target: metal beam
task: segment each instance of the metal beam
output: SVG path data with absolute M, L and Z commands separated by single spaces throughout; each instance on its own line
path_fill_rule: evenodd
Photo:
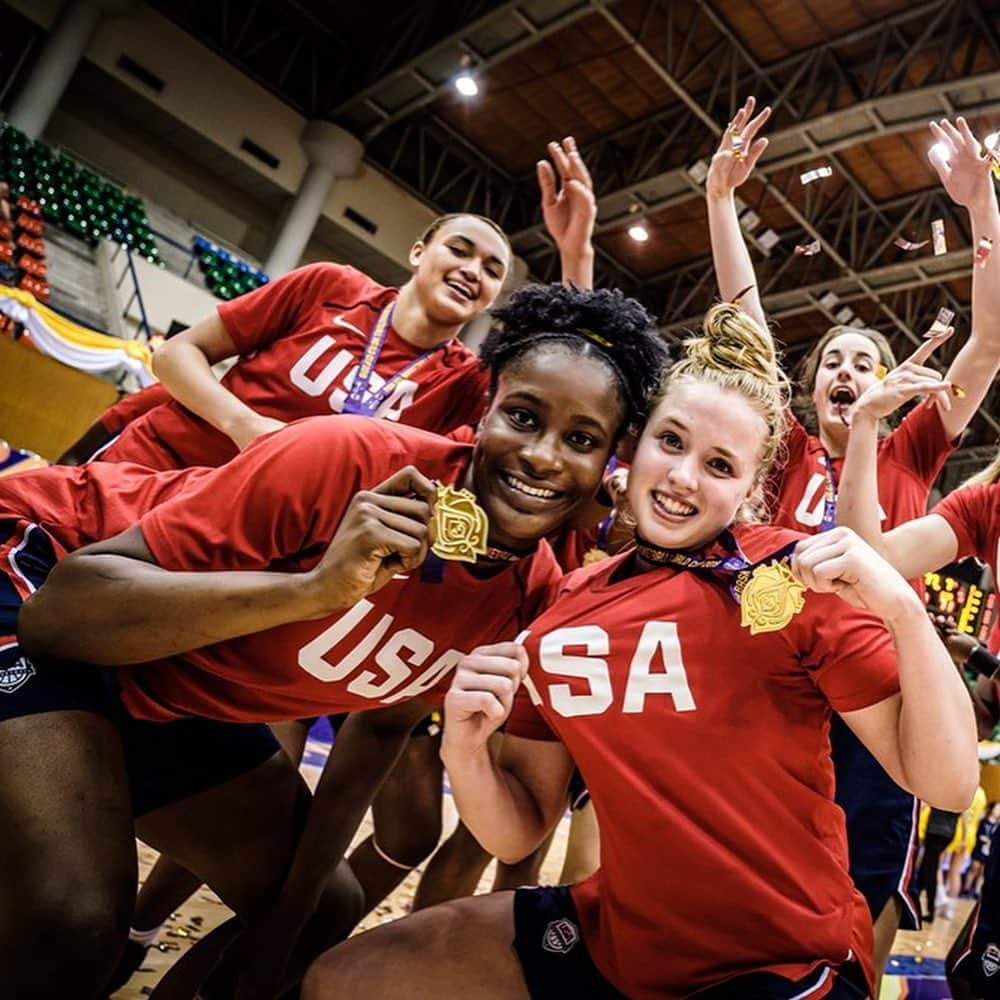
M 437 100 L 452 86 L 452 78 L 462 67 L 463 57 L 473 71 L 487 69 L 614 1 L 610 0 L 562 0 L 562 10 L 543 22 L 537 22 L 531 15 L 532 4 L 527 0 L 510 0 L 460 29 L 338 104 L 330 112 L 330 116 L 362 135 L 367 143 L 395 124 Z M 511 39 L 488 51 L 481 51 L 474 38 L 487 35 L 503 24 L 505 29 L 496 33 L 501 36 L 514 35 Z M 400 99 L 401 93 L 414 95 Z

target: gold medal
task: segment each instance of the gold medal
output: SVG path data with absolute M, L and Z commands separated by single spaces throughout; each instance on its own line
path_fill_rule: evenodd
M 741 611 L 741 625 L 750 629 L 751 635 L 782 630 L 805 605 L 805 588 L 792 574 L 787 559 L 756 567 L 739 592 Z
M 487 553 L 488 520 L 485 513 L 479 506 L 473 493 L 467 490 L 446 485 L 438 487 L 433 518 L 435 540 L 430 550 L 443 559 L 476 562 L 478 556 Z
M 586 566 L 609 558 L 609 553 L 605 550 L 597 546 L 595 546 L 585 552 L 582 558 L 582 565 Z

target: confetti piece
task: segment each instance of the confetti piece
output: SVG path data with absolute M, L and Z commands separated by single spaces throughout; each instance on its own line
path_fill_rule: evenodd
M 877 380 L 881 381 L 885 379 L 888 373 L 888 370 L 886 366 L 879 363 L 876 367 L 875 373 Z
M 828 166 L 823 166 L 806 172 L 800 175 L 800 181 L 802 185 L 807 185 L 819 179 L 826 178 L 832 176 L 832 168 Z
M 934 255 L 939 256 L 947 253 L 947 245 L 945 237 L 944 223 L 942 219 L 934 219 L 931 224 Z
M 935 319 L 927 333 L 924 335 L 926 340 L 943 334 L 948 330 L 954 317 L 954 311 L 945 307 L 941 307 Z
M 813 256 L 821 252 L 821 245 L 819 240 L 815 240 L 809 243 L 796 245 L 793 252 L 797 255 L 806 256 Z
M 957 384 L 952 384 L 951 391 L 953 396 L 958 399 L 964 399 L 966 395 L 965 391 L 961 386 Z
M 991 238 L 987 237 L 981 237 L 975 253 L 974 264 L 981 268 L 985 267 L 986 262 L 993 248 L 993 242 Z
M 894 245 L 905 251 L 914 251 L 922 248 L 928 244 L 928 240 L 918 242 L 914 242 L 901 237 L 894 240 Z
M 733 158 L 738 161 L 743 159 L 745 150 L 745 141 L 742 135 L 738 134 L 733 134 L 731 141 Z

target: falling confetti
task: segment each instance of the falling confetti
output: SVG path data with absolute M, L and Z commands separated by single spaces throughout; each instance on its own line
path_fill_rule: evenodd
M 981 268 L 985 267 L 988 258 L 992 250 L 993 242 L 991 238 L 987 237 L 981 237 L 975 253 L 974 264 Z
M 821 252 L 821 244 L 819 240 L 815 240 L 806 244 L 796 245 L 794 249 L 795 255 L 812 256 Z
M 914 251 L 922 248 L 928 244 L 928 240 L 918 242 L 914 242 L 901 237 L 894 240 L 894 245 L 905 251 Z
M 944 223 L 942 219 L 934 219 L 931 224 L 934 255 L 939 256 L 947 253 L 947 245 L 945 237 Z
M 945 307 L 941 307 L 934 321 L 925 336 L 928 339 L 939 336 L 948 330 L 954 317 L 954 311 Z
M 823 166 L 806 172 L 800 175 L 800 181 L 802 185 L 807 185 L 817 180 L 832 176 L 832 168 L 828 166 Z

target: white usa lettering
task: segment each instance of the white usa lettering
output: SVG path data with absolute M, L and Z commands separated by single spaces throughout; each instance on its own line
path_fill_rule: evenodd
M 826 489 L 827 480 L 825 473 L 814 473 L 807 484 L 802 497 L 795 511 L 795 518 L 798 523 L 810 528 L 818 527 L 822 522 L 825 509 Z M 880 520 L 885 520 L 886 514 L 879 505 Z
M 585 679 L 589 687 L 588 694 L 574 694 L 567 683 L 551 683 L 547 687 L 551 708 L 565 718 L 603 714 L 612 706 L 614 699 L 610 673 L 606 658 L 610 651 L 610 636 L 599 626 L 578 626 L 556 630 L 541 638 L 539 646 L 539 664 L 546 673 Z M 644 710 L 647 696 L 662 694 L 669 696 L 677 712 L 693 711 L 697 707 L 687 679 L 676 623 L 652 621 L 646 623 L 632 657 L 622 707 L 623 713 L 640 713 Z M 537 686 L 526 678 L 525 683 L 534 704 L 542 704 L 542 699 Z M 567 655 L 565 647 L 583 647 L 588 655 Z M 653 672 L 650 668 L 658 652 L 664 669 Z
M 434 656 L 435 648 L 433 641 L 410 627 L 393 630 L 394 617 L 388 613 L 366 624 L 367 629 L 358 637 L 352 635 L 375 608 L 373 603 L 364 598 L 302 648 L 298 655 L 298 664 L 307 673 L 325 683 L 337 683 L 357 672 L 346 688 L 351 694 L 389 704 L 416 697 L 435 686 L 462 659 L 463 651 L 448 648 L 418 675 L 415 671 Z M 328 655 L 345 641 L 354 643 L 334 659 L 327 659 Z M 370 669 L 358 669 L 372 663 L 381 669 L 381 675 Z
M 341 348 L 315 375 L 309 375 L 310 371 L 324 356 L 336 347 L 336 340 L 327 334 L 317 340 L 302 356 L 290 370 L 290 381 L 294 386 L 313 398 L 321 396 L 331 390 L 329 398 L 330 409 L 336 413 L 342 412 L 347 395 L 359 366 L 352 352 Z M 419 384 L 408 379 L 401 379 L 376 410 L 374 416 L 383 419 L 399 421 L 402 413 L 413 401 Z M 387 381 L 373 370 L 369 383 L 369 393 L 374 394 L 381 392 Z M 332 388 L 340 380 L 341 386 Z

